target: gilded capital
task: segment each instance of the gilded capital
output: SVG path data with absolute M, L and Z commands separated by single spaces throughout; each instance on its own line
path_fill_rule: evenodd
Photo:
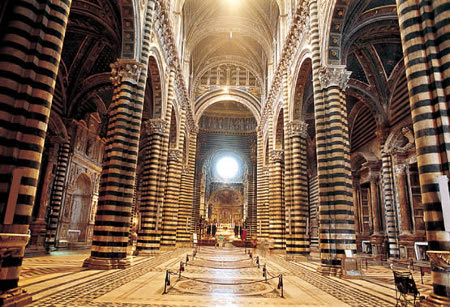
M 271 150 L 269 156 L 271 161 L 274 162 L 279 162 L 283 161 L 284 157 L 284 151 L 282 150 Z
M 119 59 L 114 63 L 110 64 L 111 70 L 111 80 L 114 86 L 119 86 L 122 82 L 127 81 L 135 84 L 139 81 L 140 74 L 144 66 L 143 64 L 134 60 L 124 59 Z
M 302 136 L 300 137 L 306 138 L 308 135 L 307 128 L 308 130 L 308 125 L 306 122 L 302 121 L 293 121 L 288 124 L 288 135 L 292 137 L 293 136 Z
M 395 166 L 395 170 L 396 174 L 405 174 L 406 168 L 407 170 L 407 165 L 405 164 L 399 164 Z
M 144 126 L 146 131 L 148 135 L 157 134 L 163 135 L 166 133 L 167 125 L 166 121 L 158 118 L 159 119 L 150 119 L 144 122 Z
M 336 86 L 343 90 L 347 89 L 349 79 L 352 73 L 352 72 L 346 70 L 346 65 L 334 65 L 332 66 L 322 66 L 319 71 L 319 79 L 322 89 L 326 89 L 333 86 Z
M 170 161 L 181 162 L 183 157 L 183 151 L 176 149 L 170 149 L 168 153 L 168 160 Z

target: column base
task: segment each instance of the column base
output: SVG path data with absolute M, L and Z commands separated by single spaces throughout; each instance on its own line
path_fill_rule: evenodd
M 400 235 L 399 236 L 399 241 L 398 243 L 400 251 L 400 258 L 407 259 L 416 259 L 416 257 L 414 247 L 415 242 L 422 242 L 427 240 L 424 236 L 419 236 L 412 234 L 402 234 Z
M 135 253 L 136 256 L 153 256 L 161 254 L 159 249 L 144 249 L 142 250 L 136 250 Z
M 124 269 L 129 268 L 132 264 L 132 258 L 128 257 L 120 259 L 102 258 L 93 257 L 91 256 L 84 261 L 83 266 L 84 267 L 86 267 L 90 269 L 105 270 L 118 269 Z
M 192 247 L 192 243 L 190 242 L 177 242 L 175 246 L 177 248 L 188 248 Z
M 270 248 L 272 249 L 268 249 L 270 250 L 270 254 L 280 255 L 284 255 L 286 254 L 286 250 L 284 249 Z
M 31 303 L 32 303 L 32 299 L 31 295 L 26 292 L 25 290 L 20 287 L 12 289 L 11 289 L 2 294 L 0 294 L 0 306 L 9 307 L 9 306 L 13 307 L 18 307 L 27 305 Z
M 162 245 L 164 246 L 160 246 L 160 250 L 163 251 L 171 251 L 176 249 L 176 246 L 174 245 Z
M 418 306 L 427 307 L 438 307 L 450 306 L 450 298 L 440 296 L 433 294 L 432 294 L 425 299 L 421 299 L 418 304 Z
M 309 260 L 310 259 L 309 254 L 292 254 L 286 253 L 285 260 L 288 261 L 301 262 L 305 262 Z
M 321 263 L 317 270 L 321 275 L 326 276 L 331 276 L 342 277 L 342 267 L 339 265 L 333 265 L 325 264 Z

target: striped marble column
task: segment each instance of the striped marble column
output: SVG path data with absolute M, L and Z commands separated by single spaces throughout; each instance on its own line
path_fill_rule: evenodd
M 325 274 L 341 274 L 341 262 L 345 255 L 345 250 L 349 250 L 356 255 L 356 240 L 354 226 L 354 220 L 352 186 L 352 180 L 350 164 L 350 147 L 348 133 L 347 111 L 344 91 L 351 73 L 347 72 L 343 66 L 334 66 L 332 67 L 322 67 L 319 72 L 319 77 L 323 93 L 323 101 L 315 101 L 315 110 L 319 190 L 319 240 L 321 255 L 321 264 L 320 271 Z
M 196 157 L 197 137 L 198 129 L 194 128 L 186 137 L 188 138 L 188 151 L 187 162 L 181 179 L 179 207 L 178 216 L 177 237 L 177 241 L 176 245 L 182 247 L 186 247 L 190 246 L 191 236 L 191 218 L 193 207 L 194 181 L 195 161 Z
M 59 150 L 55 175 L 49 206 L 47 226 L 46 233 L 45 243 L 46 249 L 54 249 L 56 246 L 56 235 L 60 216 L 60 212 L 62 204 L 64 194 L 64 190 L 69 159 L 70 147 L 70 142 L 66 142 L 61 144 Z
M 288 226 L 287 230 L 292 239 L 286 245 L 286 253 L 294 255 L 308 255 L 310 250 L 310 244 L 307 227 L 309 215 L 308 194 L 307 156 L 307 123 L 300 121 L 295 121 L 290 123 L 288 132 L 292 149 L 292 201 L 290 217 L 292 222 Z
M 289 111 L 289 97 L 288 74 L 286 69 L 282 76 L 282 90 L 281 88 L 283 106 L 284 140 L 284 172 L 283 177 L 284 191 L 284 197 L 282 198 L 284 202 L 285 222 L 285 241 L 286 251 L 288 254 L 288 246 L 293 246 L 295 239 L 292 230 L 293 219 L 295 219 L 295 214 L 293 206 L 292 174 L 292 152 L 291 139 L 289 133 L 291 126 Z
M 141 192 L 141 199 L 139 208 L 140 218 L 140 227 L 138 231 L 138 236 L 136 250 L 139 255 L 146 254 L 151 254 L 160 249 L 161 231 L 157 229 L 157 215 L 158 211 L 157 204 L 158 180 L 159 172 L 159 163 L 161 155 L 161 148 L 162 138 L 167 129 L 167 125 L 165 121 L 161 119 L 150 119 L 144 123 L 145 127 L 146 137 L 144 141 L 145 151 L 145 155 L 142 175 Z
M 182 163 L 183 153 L 180 149 L 170 149 L 168 156 L 168 168 L 167 183 L 165 191 L 165 195 L 163 213 L 163 223 L 161 243 L 161 248 L 165 247 L 168 248 L 175 247 L 176 242 L 176 238 L 178 218 L 178 204 L 180 192 L 181 167 Z
M 262 219 L 261 217 L 262 225 L 262 238 L 265 239 L 263 238 L 269 239 L 270 235 L 270 222 L 269 224 L 270 217 L 269 210 L 269 206 L 270 198 L 269 200 L 270 174 L 270 167 L 268 166 L 264 166 L 262 172 L 262 186 L 263 184 L 262 191 L 263 192 L 262 199 L 263 203 L 262 206 Z
M 45 1 L 22 0 L 13 2 L 12 11 L 8 17 L 8 22 L 3 29 L 0 38 L 0 99 L 2 139 L 0 145 L 0 247 L 1 252 L 0 279 L 0 305 L 28 304 L 31 298 L 18 287 L 19 275 L 25 246 L 29 238 L 28 231 L 35 199 L 42 156 L 57 74 L 61 57 L 61 53 L 71 4 L 70 0 L 63 1 L 51 0 Z
M 385 215 L 386 231 L 388 242 L 388 252 L 390 258 L 398 258 L 400 257 L 398 242 L 398 230 L 397 217 L 394 199 L 394 186 L 392 158 L 390 153 L 386 152 L 385 145 L 388 130 L 385 129 L 385 131 L 381 130 L 377 133 L 381 143 L 380 147 L 381 149 L 381 187 L 382 189 Z
M 440 187 L 438 183 L 438 177 L 448 180 L 450 169 L 450 126 L 449 115 L 450 79 L 449 58 L 450 40 L 450 5 L 448 0 L 397 0 L 397 6 L 409 94 L 416 148 L 425 224 L 429 249 L 428 254 L 431 261 L 433 285 L 433 294 L 427 299 L 430 304 L 450 305 L 450 230 L 444 228 Z
M 263 172 L 264 164 L 264 149 L 263 133 L 261 129 L 258 129 L 257 136 L 257 188 L 256 192 L 257 196 L 257 234 L 258 242 L 261 242 L 264 238 L 262 227 L 264 211 L 264 196 L 263 198 L 264 191 L 263 176 L 264 170 Z
M 285 213 L 283 199 L 283 168 L 284 150 L 272 150 L 270 153 L 270 169 L 269 190 L 270 194 L 269 199 L 269 223 L 270 231 L 269 229 L 270 238 L 273 243 L 271 250 L 280 252 L 285 250 Z
M 136 95 L 143 91 L 139 86 L 140 74 L 143 67 L 141 63 L 126 59 L 120 59 L 112 65 L 112 79 L 114 86 L 113 100 L 109 112 L 109 120 L 99 194 L 99 198 L 92 243 L 91 256 L 84 261 L 84 266 L 97 269 L 127 268 L 131 263 L 131 259 L 127 252 L 128 248 L 129 226 L 133 199 L 137 160 L 143 104 L 143 97 Z
M 173 103 L 175 98 L 175 71 L 171 70 L 169 74 L 169 81 L 166 107 L 165 116 L 165 121 L 167 124 L 166 130 L 162 137 L 161 148 L 161 154 L 159 162 L 158 183 L 158 187 L 156 199 L 157 199 L 157 230 L 162 231 L 163 221 L 163 212 L 165 195 L 167 183 L 168 158 L 169 148 L 169 144 L 170 126 L 172 114 L 173 107 Z

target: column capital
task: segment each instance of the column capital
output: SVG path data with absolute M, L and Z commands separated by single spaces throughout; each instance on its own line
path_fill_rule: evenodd
M 111 70 L 111 80 L 114 86 L 119 86 L 122 82 L 127 81 L 135 84 L 138 82 L 141 72 L 145 65 L 137 61 L 128 59 L 118 59 L 115 63 L 110 64 Z
M 284 155 L 284 151 L 282 150 L 271 150 L 269 154 L 270 160 L 273 162 L 279 162 L 283 161 Z
M 156 119 L 150 119 L 144 122 L 144 126 L 145 130 L 148 135 L 156 134 L 160 134 L 161 135 L 165 134 L 167 127 L 167 122 L 162 119 L 158 118 Z
M 183 151 L 178 149 L 170 149 L 168 153 L 168 160 L 170 161 L 181 162 L 183 158 Z
M 369 174 L 369 181 L 372 183 L 376 183 L 378 181 L 380 173 L 379 175 L 379 172 L 373 171 L 372 170 Z
M 287 127 L 288 135 L 292 137 L 295 136 L 300 136 L 306 138 L 308 135 L 307 128 L 308 130 L 308 125 L 306 122 L 297 120 L 299 121 L 292 121 L 287 124 Z
M 263 167 L 262 168 L 262 175 L 264 176 L 268 176 L 269 174 L 269 167 L 265 166 Z
M 345 90 L 347 88 L 349 79 L 352 73 L 352 72 L 346 70 L 346 65 L 331 65 L 329 66 L 322 66 L 319 71 L 319 79 L 322 89 L 326 89 L 330 87 L 335 86 L 339 87 L 341 90 Z
M 395 165 L 395 170 L 396 174 L 405 174 L 407 168 L 407 164 L 397 164 L 399 165 Z

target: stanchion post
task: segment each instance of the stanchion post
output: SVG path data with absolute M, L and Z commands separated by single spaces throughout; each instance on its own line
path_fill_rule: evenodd
M 186 258 L 186 265 L 189 261 L 189 256 L 187 253 Z
M 278 288 L 280 289 L 281 293 L 281 297 L 284 298 L 284 292 L 283 277 L 281 273 L 279 276 L 279 283 Z
M 182 260 L 180 263 L 179 273 L 179 277 L 181 280 L 181 274 L 183 270 L 184 272 L 184 266 Z
M 263 278 L 264 276 L 266 283 L 267 281 L 267 271 L 266 264 L 264 264 L 263 269 Z
M 256 261 L 256 263 L 258 267 L 259 270 L 260 266 L 259 256 L 257 256 Z
M 170 275 L 169 270 L 166 270 L 166 275 L 164 285 L 164 290 L 163 294 L 167 294 L 167 286 L 170 285 Z

